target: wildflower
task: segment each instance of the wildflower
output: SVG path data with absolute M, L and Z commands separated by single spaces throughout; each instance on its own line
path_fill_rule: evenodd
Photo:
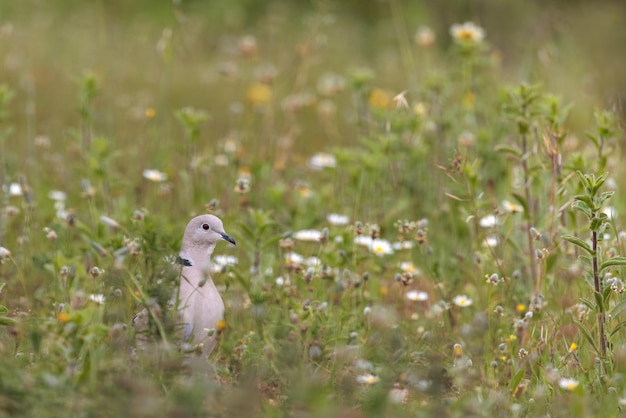
M 310 198 L 313 194 L 313 193 L 309 185 L 305 182 L 300 181 L 296 183 L 295 187 L 297 191 L 299 196 L 304 199 Z
M 142 174 L 144 178 L 153 182 L 163 182 L 167 180 L 167 175 L 164 173 L 158 170 L 154 169 L 145 169 Z
M 331 225 L 336 226 L 343 226 L 348 224 L 350 220 L 348 216 L 334 213 L 331 213 L 327 215 L 327 220 Z
M 427 295 L 429 294 L 423 291 L 411 290 L 406 293 L 406 297 L 408 300 L 415 301 L 427 301 L 429 296 Z
M 459 344 L 457 343 L 453 345 L 453 353 L 454 357 L 459 358 L 463 357 L 463 347 Z
M 531 237 L 532 235 L 533 240 L 537 241 L 541 239 L 541 234 L 536 228 L 532 227 L 529 230 Z
M 518 351 L 518 357 L 519 359 L 523 359 L 527 357 L 529 353 L 526 349 L 522 348 Z
M 395 105 L 396 109 L 405 108 L 405 109 L 409 109 L 409 105 L 407 100 L 406 98 L 407 90 L 405 90 L 395 95 L 392 99 L 392 101 Z
M 371 314 L 372 310 L 373 309 L 369 306 L 366 306 L 363 311 L 363 315 L 367 316 Z
M 60 322 L 64 323 L 70 320 L 70 315 L 64 312 L 60 312 L 57 314 L 57 318 L 59 321 Z
M 251 35 L 246 35 L 241 38 L 238 43 L 238 49 L 240 53 L 244 56 L 248 57 L 255 56 L 258 51 L 258 45 L 257 41 L 255 37 Z
M 405 272 L 409 273 L 413 273 L 417 272 L 417 268 L 415 266 L 412 262 L 404 262 L 400 263 L 400 269 Z
M 575 379 L 571 378 L 561 378 L 558 383 L 559 387 L 564 390 L 571 391 L 575 390 L 578 386 L 580 382 Z
M 405 388 L 400 388 L 397 384 L 388 392 L 388 399 L 391 403 L 398 404 L 406 404 L 409 399 L 409 391 Z
M 249 103 L 256 107 L 260 107 L 266 105 L 271 101 L 272 97 L 272 91 L 271 87 L 266 84 L 260 83 L 255 83 L 248 87 L 246 94 L 246 98 Z
M 414 113 L 418 116 L 423 117 L 426 115 L 427 111 L 426 105 L 422 102 L 419 102 L 415 104 L 413 108 Z
M 490 247 L 494 247 L 498 245 L 498 238 L 495 236 L 489 236 L 487 237 L 486 237 L 483 243 L 485 246 Z
M 324 96 L 331 96 L 341 91 L 345 88 L 345 79 L 335 74 L 327 73 L 322 75 L 318 81 L 317 85 L 317 89 L 320 94 Z
M 370 93 L 368 100 L 369 106 L 380 109 L 389 109 L 391 100 L 390 95 L 387 91 L 378 88 L 374 88 Z
M 526 311 L 526 306 L 523 304 L 518 304 L 516 307 L 516 311 L 517 309 L 518 313 L 522 313 Z
M 321 261 L 318 257 L 312 256 L 304 260 L 304 265 L 308 266 L 309 267 L 316 267 L 321 265 Z
M 473 301 L 465 295 L 458 295 L 453 298 L 453 303 L 458 306 L 461 307 L 467 307 L 472 305 Z
M 435 41 L 435 35 L 432 29 L 426 26 L 422 26 L 417 29 L 415 35 L 414 40 L 420 47 L 427 48 L 433 45 Z
M 228 255 L 217 255 L 212 258 L 212 263 L 211 268 L 213 272 L 218 273 L 226 271 L 227 267 L 235 265 L 238 263 L 238 258 L 234 256 Z
M 389 254 L 393 254 L 393 250 L 389 241 L 384 240 L 380 239 L 374 239 L 371 244 L 370 251 L 379 256 L 387 255 Z
M 481 227 L 487 228 L 491 228 L 497 226 L 498 224 L 498 219 L 495 215 L 491 214 L 480 219 L 479 223 Z
M 294 239 L 299 240 L 297 241 L 315 242 L 319 242 L 321 237 L 322 237 L 322 232 L 317 230 L 302 230 L 296 232 L 292 235 Z
M 112 229 L 119 229 L 120 227 L 119 223 L 113 219 L 109 217 L 105 216 L 101 216 L 100 219 L 101 222 L 107 226 Z
M 250 190 L 250 182 L 249 178 L 244 177 L 240 177 L 237 181 L 234 190 L 236 193 L 243 194 L 248 193 Z
M 472 146 L 475 142 L 475 135 L 471 132 L 467 131 L 463 131 L 460 135 L 457 140 L 457 142 L 459 146 L 468 147 Z
M 400 241 L 392 244 L 392 248 L 395 250 L 407 250 L 413 248 L 413 242 L 411 241 Z
M 568 349 L 568 353 L 572 353 L 573 352 L 578 348 L 578 345 L 574 342 L 572 342 Z
M 369 248 L 372 246 L 373 240 L 370 236 L 363 235 L 359 235 L 354 238 L 354 243 L 358 245 L 364 246 Z
M 275 279 L 275 281 L 276 285 L 280 287 L 285 286 L 289 286 L 291 283 L 289 277 L 286 278 L 286 279 L 281 276 L 280 276 Z
M 317 153 L 310 158 L 308 162 L 309 167 L 314 170 L 319 171 L 325 168 L 335 168 L 337 164 L 335 157 L 331 154 L 325 153 Z
M 96 266 L 93 266 L 89 271 L 90 276 L 93 278 L 95 278 L 99 276 L 104 273 L 104 270 L 103 270 Z
M 492 284 L 492 285 L 496 286 L 499 284 L 500 280 L 500 279 L 497 273 L 495 273 L 489 276 L 485 276 L 487 277 L 486 283 Z
M 5 211 L 6 215 L 9 216 L 14 216 L 18 214 L 19 214 L 20 210 L 17 207 L 9 205 L 10 206 L 6 206 Z
M 46 238 L 51 241 L 56 241 L 57 237 L 58 239 L 57 233 L 53 230 L 47 227 L 43 229 L 46 234 Z
M 49 149 L 51 146 L 51 141 L 49 137 L 47 136 L 38 136 L 34 138 L 34 142 L 35 146 L 41 149 Z
M 455 42 L 459 44 L 478 44 L 482 42 L 484 38 L 485 34 L 484 29 L 477 25 L 472 22 L 466 22 L 462 24 L 455 24 L 450 28 L 450 32 Z
M 105 301 L 105 296 L 101 294 L 90 294 L 89 297 L 90 300 L 100 305 L 104 305 Z
M 509 213 L 520 213 L 524 211 L 524 207 L 520 205 L 515 203 L 509 202 L 508 200 L 504 200 L 502 203 L 503 210 Z
M 10 258 L 11 256 L 11 252 L 6 248 L 2 246 L 0 246 L 0 263 L 5 260 Z
M 290 252 L 285 254 L 284 258 L 285 262 L 285 264 L 301 264 L 304 260 L 302 256 L 294 252 Z
M 48 197 L 53 200 L 56 201 L 65 201 L 67 197 L 66 193 L 62 191 L 57 190 L 53 190 L 48 193 Z
M 218 320 L 216 324 L 216 329 L 218 333 L 220 333 L 224 331 L 227 327 L 228 326 L 226 321 L 222 320 Z
M 371 374 L 364 374 L 366 375 L 361 375 L 357 376 L 357 382 L 360 384 L 364 384 L 371 385 L 377 383 L 379 380 L 379 378 Z
M 156 116 L 156 112 L 154 108 L 150 107 L 145 110 L 145 117 L 149 119 L 151 119 L 155 117 Z
M 23 195 L 23 191 L 22 186 L 18 183 L 11 183 L 9 187 L 9 195 L 14 196 L 21 196 Z

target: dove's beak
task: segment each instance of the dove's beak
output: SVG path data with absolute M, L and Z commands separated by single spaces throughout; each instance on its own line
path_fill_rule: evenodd
M 234 239 L 227 234 L 225 233 L 220 233 L 223 239 L 234 245 L 236 245 L 236 243 Z

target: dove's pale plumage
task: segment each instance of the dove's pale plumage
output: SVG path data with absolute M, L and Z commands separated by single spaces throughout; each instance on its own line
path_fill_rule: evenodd
M 185 230 L 181 248 L 177 261 L 182 266 L 179 287 L 177 294 L 177 303 L 180 323 L 183 330 L 183 343 L 190 343 L 194 348 L 201 344 L 203 357 L 208 356 L 214 348 L 217 341 L 214 335 L 210 336 L 208 331 L 217 329 L 218 321 L 223 319 L 224 305 L 219 293 L 211 277 L 211 256 L 217 242 L 225 240 L 235 245 L 235 240 L 225 233 L 222 222 L 219 218 L 213 215 L 202 215 L 194 218 L 189 222 Z M 145 307 L 141 312 L 135 315 L 132 322 L 136 332 L 136 345 L 141 351 L 147 348 L 148 340 L 146 335 L 149 331 L 150 311 Z
M 209 330 L 216 330 L 218 320 L 223 320 L 224 305 L 219 293 L 211 277 L 211 264 L 210 257 L 217 243 L 223 239 L 235 245 L 235 241 L 224 230 L 222 222 L 219 218 L 213 215 L 202 215 L 194 218 L 189 222 L 185 230 L 178 260 L 182 267 L 178 299 L 178 305 L 184 329 L 184 338 L 186 342 L 191 341 L 194 345 L 202 343 L 202 354 L 207 357 L 216 345 L 216 338 L 209 336 Z

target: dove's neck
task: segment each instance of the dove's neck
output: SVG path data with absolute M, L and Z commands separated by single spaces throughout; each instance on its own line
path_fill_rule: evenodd
M 211 264 L 210 260 L 214 247 L 198 246 L 190 245 L 182 248 L 179 254 L 178 262 L 183 266 L 183 272 L 192 285 L 198 285 L 198 282 L 210 280 L 210 268 Z

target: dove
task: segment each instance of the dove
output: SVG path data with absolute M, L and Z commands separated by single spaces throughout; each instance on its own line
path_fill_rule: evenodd
M 218 291 L 211 277 L 211 256 L 217 243 L 224 240 L 236 246 L 236 241 L 225 232 L 222 221 L 214 215 L 207 214 L 194 217 L 187 225 L 184 232 L 181 248 L 176 261 L 181 265 L 180 283 L 176 297 L 178 316 L 182 329 L 182 347 L 192 347 L 205 358 L 212 352 L 217 342 L 215 331 L 218 327 L 218 321 L 223 320 L 224 310 L 224 304 Z M 144 309 L 133 317 L 132 322 L 137 334 L 137 347 L 143 351 L 147 345 L 145 335 L 149 328 L 149 309 Z M 212 336 L 209 331 L 213 330 Z
M 217 341 L 214 335 L 209 337 L 209 330 L 216 330 L 218 322 L 223 320 L 224 310 L 224 303 L 211 277 L 211 256 L 217 243 L 224 240 L 236 246 L 236 241 L 225 232 L 222 221 L 216 216 L 208 214 L 198 216 L 192 219 L 185 228 L 181 249 L 177 259 L 178 263 L 182 266 L 178 296 L 178 308 L 184 331 L 183 342 L 189 342 L 196 346 L 202 344 L 202 356 L 207 357 L 215 347 Z

